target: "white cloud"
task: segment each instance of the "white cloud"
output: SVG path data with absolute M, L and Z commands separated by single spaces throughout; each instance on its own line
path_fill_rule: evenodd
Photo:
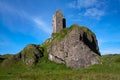
M 76 3 L 76 1 L 73 1 L 67 5 L 71 8 L 77 8 Z
M 77 7 L 80 8 L 87 8 L 91 7 L 96 6 L 97 3 L 98 5 L 98 1 L 96 0 L 77 0 Z
M 98 44 L 99 44 L 100 52 L 101 52 L 101 54 L 114 54 L 114 53 L 120 53 L 120 48 L 117 45 L 120 43 L 120 40 L 106 40 L 106 39 L 100 39 L 100 38 L 98 38 Z M 115 47 L 114 45 L 116 45 Z M 114 44 L 114 45 L 113 45 Z M 113 46 L 114 46 L 114 47 Z
M 19 10 L 14 7 L 15 6 L 10 5 L 7 3 L 0 2 L 0 12 L 4 14 L 4 13 L 8 13 L 19 16 L 22 16 L 22 11 Z
M 101 19 L 99 18 L 105 15 L 105 12 L 102 10 L 100 10 L 96 8 L 90 8 L 89 10 L 88 8 L 84 14 L 84 16 L 92 17 L 97 19 Z
M 101 50 L 101 53 L 104 54 L 112 54 L 119 53 L 120 55 L 120 48 L 109 48 Z
M 71 8 L 74 9 L 79 9 L 79 10 L 83 9 L 82 12 L 78 13 L 78 16 L 80 14 L 82 16 L 88 17 L 96 19 L 100 19 L 101 17 L 105 15 L 106 11 L 105 10 L 106 6 L 106 2 L 102 0 L 103 1 L 95 0 L 75 0 L 71 2 L 67 5 Z M 103 7 L 105 8 L 102 8 Z
M 71 8 L 75 8 L 79 9 L 84 8 L 97 7 L 98 4 L 99 6 L 98 2 L 99 4 L 98 0 L 75 0 L 73 1 L 67 5 Z
M 105 43 L 106 42 L 108 41 L 101 39 L 98 38 L 98 44 L 101 45 Z
M 1 2 L 0 3 L 0 10 L 1 8 L 0 12 L 6 12 L 4 13 L 14 14 L 15 17 L 16 15 L 23 18 L 24 19 L 26 19 L 33 24 L 34 24 L 34 29 L 35 27 L 38 31 L 38 28 L 41 32 L 41 30 L 46 33 L 49 34 L 51 33 L 51 30 L 48 26 L 46 22 L 39 18 L 40 19 L 36 18 L 38 16 L 34 17 L 23 10 L 19 10 L 15 8 L 11 5 Z M 12 26 L 12 28 L 13 28 L 13 27 Z
M 51 34 L 51 32 L 52 32 L 50 28 L 46 27 L 48 26 L 43 20 L 36 18 L 34 18 L 32 19 L 34 23 L 35 23 L 37 28 L 44 31 L 45 32 L 49 34 Z

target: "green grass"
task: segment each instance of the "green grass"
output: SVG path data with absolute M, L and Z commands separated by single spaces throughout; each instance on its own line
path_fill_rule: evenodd
M 20 60 L 16 61 L 15 59 L 10 59 L 2 61 L 1 59 L 0 64 L 0 80 L 120 80 L 120 55 L 107 55 L 101 56 L 100 64 L 93 65 L 88 67 L 89 68 L 82 68 L 78 70 L 74 70 L 65 66 L 64 64 L 58 64 L 54 62 L 49 61 L 48 58 L 47 48 L 51 45 L 51 39 L 55 39 L 60 41 L 65 37 L 66 37 L 70 30 L 75 29 L 79 31 L 78 29 L 84 29 L 84 32 L 88 33 L 88 35 L 93 35 L 94 37 L 94 34 L 85 27 L 83 27 L 79 28 L 78 25 L 74 25 L 69 28 L 64 29 L 60 31 L 60 33 L 53 34 L 52 37 L 54 37 L 49 39 L 43 44 L 38 47 L 42 47 L 44 50 L 44 57 L 40 58 L 39 62 L 35 65 L 27 65 L 21 61 Z M 27 50 L 25 50 L 26 55 L 29 56 L 33 56 L 26 53 L 34 52 L 31 50 L 27 52 Z M 0 56 L 0 58 L 4 58 L 7 59 L 9 55 L 4 55 L 6 56 Z
M 64 39 L 65 35 L 66 37 L 67 35 L 71 30 L 70 28 L 64 28 L 64 29 L 57 33 L 53 33 L 52 36 L 53 40 L 55 40 L 62 41 L 60 40 Z
M 52 40 L 63 41 L 61 40 L 65 38 L 64 37 L 68 36 L 68 35 L 71 31 L 75 29 L 77 35 L 78 34 L 81 32 L 81 33 L 84 32 L 87 36 L 87 38 L 91 41 L 92 41 L 92 37 L 96 37 L 94 33 L 86 27 L 84 26 L 80 26 L 76 24 L 74 24 L 72 25 L 68 28 L 65 28 L 61 30 L 61 31 L 57 33 L 53 33 L 52 36 Z
M 101 57 L 101 64 L 99 64 L 93 65 L 87 68 L 83 68 L 78 70 L 74 70 L 70 68 L 68 68 L 63 64 L 58 64 L 50 61 L 46 58 L 48 57 L 47 52 L 45 52 L 44 55 L 35 66 L 30 66 L 26 65 L 22 62 L 21 61 L 14 63 L 15 64 L 10 67 L 7 67 L 7 64 L 6 67 L 4 67 L 0 66 L 0 80 L 120 80 L 120 64 L 119 59 L 120 61 L 120 55 L 105 55 Z

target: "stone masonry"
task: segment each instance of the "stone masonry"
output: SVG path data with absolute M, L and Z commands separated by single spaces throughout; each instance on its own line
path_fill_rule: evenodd
M 60 9 L 58 10 L 57 10 L 55 14 L 53 16 L 52 27 L 53 25 L 53 33 L 57 33 L 58 32 L 64 28 L 66 28 L 66 21 Z

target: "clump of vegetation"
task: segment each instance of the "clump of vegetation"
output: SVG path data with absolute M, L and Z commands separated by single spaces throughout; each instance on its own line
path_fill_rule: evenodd
M 39 58 L 43 57 L 44 53 L 43 55 L 44 51 L 45 50 L 41 47 L 38 46 L 40 45 L 30 44 L 28 45 L 19 53 L 20 57 L 20 59 L 24 62 L 29 65 L 31 64 L 32 65 L 36 64 L 39 60 Z
M 39 59 L 36 65 L 31 66 L 25 65 L 25 63 L 24 62 L 20 60 L 15 58 L 16 55 L 13 55 L 10 57 L 9 58 L 3 55 L 4 56 L 0 56 L 0 58 L 5 58 L 5 60 L 0 62 L 0 80 L 120 80 L 120 75 L 119 77 L 120 71 L 120 55 L 105 55 L 101 56 L 101 64 L 99 64 L 93 65 L 87 68 L 82 68 L 78 70 L 74 70 L 65 66 L 64 64 L 60 64 L 53 62 L 49 61 L 48 58 L 47 48 L 51 45 L 51 41 L 54 40 L 58 40 L 60 41 L 65 38 L 64 37 L 68 36 L 68 33 L 72 31 L 70 30 L 76 29 L 76 33 L 78 30 L 78 34 L 80 31 L 84 31 L 89 37 L 90 35 L 94 36 L 94 33 L 93 33 L 88 29 L 85 27 L 79 27 L 80 26 L 76 25 L 77 24 L 73 25 L 69 28 L 64 29 L 62 30 L 58 33 L 52 34 L 52 38 L 50 38 L 47 40 L 41 45 L 36 45 L 37 49 L 44 49 L 44 56 Z M 24 56 L 28 56 L 30 57 L 34 55 L 30 53 L 34 53 L 34 51 L 36 48 L 35 49 L 30 46 L 29 47 L 24 49 L 26 50 L 22 52 L 26 55 Z M 82 47 L 81 48 L 82 50 Z
M 95 34 L 90 30 L 88 28 L 84 26 L 80 26 L 76 24 L 71 25 L 69 28 L 64 28 L 64 29 L 57 33 L 53 33 L 52 36 L 52 40 L 56 40 L 61 41 L 61 40 L 65 38 L 64 37 L 68 36 L 68 32 L 69 33 L 73 30 L 75 29 L 76 33 L 82 33 L 86 34 L 86 35 L 90 42 L 91 41 L 92 43 L 92 38 L 95 37 Z
M 53 32 L 52 37 L 53 40 L 57 40 L 62 41 L 60 40 L 64 39 L 65 35 L 66 37 L 67 35 L 70 31 L 70 29 L 68 28 L 64 28 L 64 29 L 57 33 L 54 33 Z
M 14 55 L 10 54 L 6 54 L 4 55 L 0 55 L 0 63 L 4 61 L 4 60 L 9 58 L 10 57 Z
M 6 79 L 13 80 L 20 80 L 18 79 L 25 80 L 69 80 L 67 79 L 72 80 L 120 80 L 120 75 L 119 77 L 120 71 L 119 72 L 120 68 L 120 63 L 119 63 L 115 61 L 119 55 L 115 55 L 113 56 L 109 55 L 105 55 L 101 57 L 102 61 L 101 60 L 101 64 L 99 64 L 93 65 L 87 68 L 77 70 L 73 70 L 69 68 L 68 68 L 63 64 L 59 64 L 49 61 L 47 57 L 48 55 L 48 54 L 45 50 L 45 57 L 42 57 L 42 58 L 38 63 L 37 65 L 31 67 L 23 64 L 23 62 L 19 62 L 14 65 L 14 66 L 10 68 L 11 67 L 5 69 L 1 67 L 0 68 L 0 79 L 3 80 L 8 80 Z M 112 58 L 112 61 L 110 61 L 110 58 Z
M 9 66 L 9 63 L 14 61 L 9 61 L 4 65 L 7 67 L 2 67 L 0 63 L 0 79 L 3 80 L 20 80 L 18 79 L 25 80 L 69 80 L 67 79 L 72 80 L 120 80 L 120 75 L 119 77 L 120 71 L 120 63 L 115 61 L 119 59 L 119 57 L 120 55 L 103 55 L 101 58 L 101 64 L 99 64 L 93 65 L 87 68 L 82 68 L 78 70 L 74 70 L 65 66 L 64 64 L 58 64 L 54 62 L 52 62 L 48 60 L 48 56 L 47 49 L 46 49 L 50 44 L 50 39 L 46 41 L 46 44 L 39 45 L 40 49 L 41 47 L 45 49 L 44 53 L 44 57 L 41 58 L 36 65 L 32 66 L 25 65 L 22 61 L 15 62 L 15 63 L 11 65 L 13 66 Z M 49 45 L 47 44 L 48 42 L 49 44 Z

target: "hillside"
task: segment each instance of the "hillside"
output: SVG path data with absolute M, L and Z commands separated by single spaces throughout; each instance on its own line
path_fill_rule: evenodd
M 62 30 L 58 33 L 52 34 L 52 37 L 47 40 L 42 44 L 41 45 L 31 44 L 27 45 L 23 50 L 18 53 L 14 55 L 0 55 L 0 80 L 43 80 L 120 80 L 120 66 L 120 55 L 115 54 L 113 55 L 104 55 L 100 56 L 99 49 L 97 43 L 95 34 L 91 31 L 85 27 L 80 27 L 77 25 L 73 25 L 69 28 L 66 28 Z M 81 60 L 85 60 L 86 64 L 89 63 L 90 65 L 86 67 L 81 67 L 80 65 L 78 69 L 77 67 L 77 70 L 72 67 L 65 64 L 66 62 L 61 63 L 57 63 L 51 60 L 51 62 L 48 58 L 51 51 L 48 50 L 52 47 L 56 47 L 57 46 L 59 52 L 60 46 L 59 45 L 65 41 L 67 39 L 69 40 L 65 43 L 70 42 L 68 45 L 70 47 L 73 40 L 76 44 L 76 40 L 78 41 L 79 41 L 76 45 L 75 44 L 76 48 L 63 48 L 65 49 L 72 50 L 76 49 L 78 50 L 73 52 L 77 54 L 77 57 L 82 58 Z M 86 60 L 86 55 L 76 53 L 80 51 L 81 51 L 84 50 L 84 54 L 91 56 L 88 59 L 90 60 Z M 88 62 L 94 58 L 96 62 L 97 60 L 97 64 L 92 64 Z M 73 36 L 74 34 L 78 36 L 78 38 L 76 38 L 76 36 Z M 83 46 L 79 46 L 79 43 L 80 42 L 82 45 Z M 80 41 L 77 39 L 81 36 Z M 73 54 L 71 58 L 70 56 L 70 59 L 73 59 Z M 88 51 L 92 51 L 88 53 L 87 54 Z M 80 64 L 82 63 L 80 62 L 79 62 Z M 71 37 L 72 34 L 72 39 Z M 87 38 L 87 43 L 86 41 Z M 89 46 L 88 44 L 89 42 Z M 94 50 L 93 48 L 94 46 Z
M 13 65 L 9 66 L 7 63 L 5 67 L 0 66 L 0 79 L 3 80 L 20 80 L 18 79 L 23 80 L 120 80 L 120 70 L 119 72 L 120 68 L 120 55 L 103 55 L 101 58 L 101 64 L 99 64 L 93 65 L 87 68 L 83 68 L 78 70 L 74 70 L 70 68 L 68 68 L 64 65 L 63 64 L 59 64 L 49 61 L 47 57 L 48 56 L 47 53 L 43 53 L 45 54 L 45 57 L 42 58 L 41 61 L 40 61 L 34 66 L 30 66 L 26 65 L 22 62 L 18 62 Z
M 49 60 L 53 61 L 57 63 L 62 63 L 69 67 L 76 69 L 82 68 L 84 67 L 88 67 L 89 65 L 98 64 L 99 62 L 100 53 L 99 50 L 97 39 L 94 33 L 86 27 L 77 25 L 78 24 L 74 24 L 68 28 L 65 28 L 59 32 L 52 34 L 51 42 L 50 45 L 47 50 L 49 54 Z

